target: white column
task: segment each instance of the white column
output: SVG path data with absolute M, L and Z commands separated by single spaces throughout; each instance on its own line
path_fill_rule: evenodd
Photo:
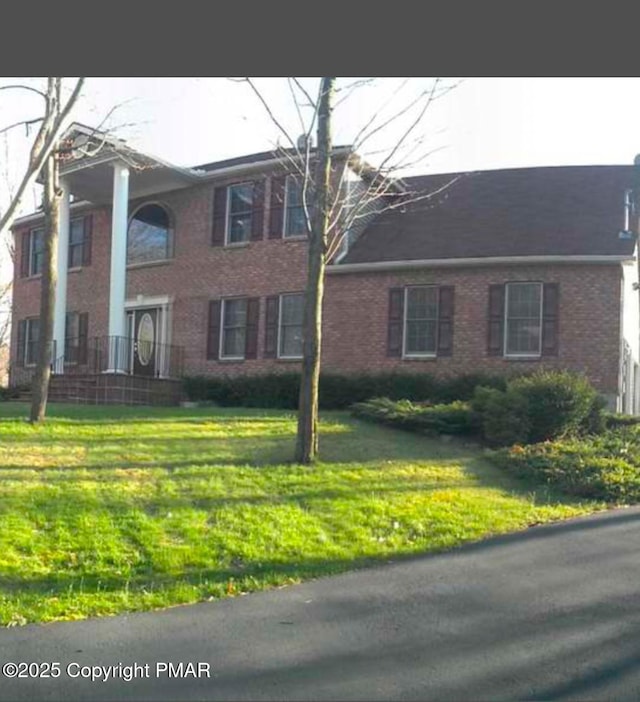
M 114 167 L 111 246 L 110 289 L 109 302 L 109 371 L 118 372 L 126 370 L 127 364 L 127 351 L 124 340 L 126 336 L 125 321 L 126 267 L 129 188 L 129 171 L 127 167 L 117 162 Z
M 57 280 L 55 296 L 54 317 L 54 331 L 53 336 L 55 343 L 55 358 L 57 362 L 54 370 L 58 373 L 64 373 L 64 357 L 66 322 L 68 257 L 70 228 L 70 193 L 68 184 L 61 178 L 60 185 L 62 192 L 62 198 L 60 203 L 58 247 L 57 254 Z

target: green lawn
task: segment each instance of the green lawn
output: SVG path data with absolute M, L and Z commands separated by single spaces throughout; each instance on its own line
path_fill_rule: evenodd
M 323 462 L 311 468 L 287 463 L 293 451 L 295 419 L 291 413 L 264 410 L 92 408 L 52 405 L 46 425 L 34 428 L 23 420 L 27 406 L 0 402 L 0 622 L 7 625 L 148 609 L 220 597 L 298 581 L 404 555 L 447 549 L 465 542 L 603 508 L 602 503 L 564 499 L 511 478 L 484 460 L 478 449 L 443 442 L 356 421 L 343 413 L 326 413 L 322 420 L 321 447 Z

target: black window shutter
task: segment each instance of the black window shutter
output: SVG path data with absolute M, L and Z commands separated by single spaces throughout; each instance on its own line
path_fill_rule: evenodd
M 271 296 L 266 298 L 266 311 L 265 334 L 265 343 L 264 358 L 275 358 L 277 354 L 279 314 L 279 296 Z
M 84 234 L 82 254 L 82 265 L 87 266 L 91 265 L 92 253 L 92 235 L 93 219 L 92 215 L 87 215 L 84 219 Z
M 247 315 L 245 339 L 245 359 L 257 359 L 258 334 L 259 310 L 260 298 L 251 298 L 247 300 Z
M 206 356 L 208 360 L 218 360 L 219 356 L 220 326 L 220 318 L 221 304 L 220 300 L 213 300 L 209 302 L 208 313 L 207 345 L 206 352 Z
M 387 355 L 390 357 L 401 357 L 403 344 L 404 308 L 405 288 L 391 288 L 389 292 L 388 325 L 388 332 Z
M 25 363 L 26 341 L 26 320 L 20 320 L 18 324 L 17 333 L 17 365 L 20 367 L 24 367 Z
M 77 362 L 82 365 L 87 364 L 88 356 L 88 312 L 78 314 L 78 329 L 77 352 L 78 355 Z
M 263 236 L 264 220 L 264 205 L 265 183 L 264 178 L 254 182 L 253 187 L 252 208 L 253 206 L 252 217 L 252 224 L 251 241 L 257 241 L 262 240 Z
M 488 342 L 487 351 L 489 356 L 501 356 L 504 352 L 504 328 L 505 296 L 505 284 L 494 284 L 489 286 L 488 325 Z
M 269 239 L 275 239 L 282 238 L 283 234 L 284 213 L 286 176 L 278 176 L 271 179 L 270 217 L 269 226 Z
M 21 258 L 20 277 L 28 277 L 30 269 L 30 231 L 26 231 L 22 233 L 21 248 Z
M 438 329 L 438 342 L 437 355 L 442 356 L 451 356 L 453 352 L 453 331 L 454 309 L 454 286 L 441 286 L 439 290 Z
M 545 283 L 543 287 L 543 311 L 542 334 L 542 355 L 547 356 L 558 355 L 559 310 L 559 285 L 556 283 Z
M 213 210 L 212 231 L 211 242 L 212 246 L 224 246 L 225 240 L 225 233 L 227 214 L 227 187 L 219 187 L 214 189 L 213 204 Z

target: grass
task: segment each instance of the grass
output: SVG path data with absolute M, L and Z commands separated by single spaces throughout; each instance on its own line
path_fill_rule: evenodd
M 325 413 L 321 426 L 321 463 L 312 468 L 288 463 L 294 446 L 295 416 L 279 411 L 228 409 L 121 408 L 52 406 L 46 424 L 35 428 L 24 421 L 27 406 L 0 402 L 0 623 L 10 625 L 68 619 L 164 607 L 278 586 L 412 554 L 438 551 L 495 534 L 602 509 L 603 503 L 567 498 L 508 476 L 483 459 L 478 449 L 359 422 L 343 413 Z

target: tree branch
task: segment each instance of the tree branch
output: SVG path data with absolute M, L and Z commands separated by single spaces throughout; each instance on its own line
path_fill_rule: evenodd
M 46 100 L 47 96 L 44 92 L 36 88 L 29 86 L 21 84 L 11 84 L 13 85 L 0 86 L 0 91 L 6 90 L 19 89 L 29 91 L 37 94 L 41 97 Z

